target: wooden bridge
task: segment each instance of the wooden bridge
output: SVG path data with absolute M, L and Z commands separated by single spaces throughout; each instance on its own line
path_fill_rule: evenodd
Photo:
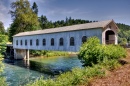
M 13 40 L 14 56 L 15 59 L 21 59 L 25 58 L 29 59 L 29 50 L 50 50 L 63 51 L 78 52 L 83 42 L 85 42 L 88 37 L 97 36 L 100 40 L 102 44 L 106 44 L 110 43 L 117 44 L 117 36 L 118 28 L 114 21 L 112 20 L 106 20 L 108 21 L 95 22 L 91 23 L 81 24 L 69 26 L 54 28 L 49 29 L 41 30 L 26 32 L 22 32 L 17 34 L 13 36 Z

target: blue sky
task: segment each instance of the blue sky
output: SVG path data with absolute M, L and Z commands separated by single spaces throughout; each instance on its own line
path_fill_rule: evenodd
M 130 25 L 130 0 L 29 0 L 29 1 L 31 4 L 31 6 L 33 2 L 36 2 L 38 6 L 39 11 L 38 15 L 41 16 L 42 14 L 46 16 L 47 16 L 48 20 L 56 21 L 59 20 L 63 20 L 67 17 L 71 17 L 70 16 L 75 19 L 93 20 L 101 21 L 104 20 L 114 19 L 115 22 L 119 23 L 123 23 L 129 25 Z M 0 0 L 0 22 L 1 20 L 4 24 L 5 28 L 9 27 L 9 26 L 11 23 L 12 22 L 10 14 L 8 14 L 8 13 L 11 8 L 10 9 L 10 4 L 17 0 Z

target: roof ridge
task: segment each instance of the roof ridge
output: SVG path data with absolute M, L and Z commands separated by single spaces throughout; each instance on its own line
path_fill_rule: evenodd
M 88 23 L 80 24 L 73 25 L 60 27 L 54 28 L 50 28 L 42 30 L 29 31 L 25 32 L 21 32 L 13 36 L 13 37 L 16 36 L 21 36 L 30 35 L 43 34 L 50 33 L 61 32 L 70 31 L 79 30 L 86 29 L 97 28 L 101 27 L 99 28 L 103 28 L 111 22 L 114 20 L 104 20 L 106 21 L 101 21 Z

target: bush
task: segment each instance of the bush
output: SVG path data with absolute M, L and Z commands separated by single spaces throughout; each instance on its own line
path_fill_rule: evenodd
M 0 86 L 7 86 L 7 83 L 4 81 L 6 81 L 5 77 L 1 76 L 2 71 L 3 73 L 4 64 L 2 62 L 2 58 L 0 56 Z
M 27 86 L 74 86 L 79 84 L 83 84 L 89 82 L 89 80 L 95 76 L 100 76 L 100 77 L 105 75 L 105 71 L 103 71 L 101 67 L 97 65 L 92 66 L 94 67 L 79 68 L 76 68 L 72 69 L 71 73 L 70 71 L 62 74 L 57 77 L 58 78 L 53 79 L 43 80 L 43 78 L 40 79 L 35 81 L 35 82 L 27 84 Z
M 122 47 L 118 45 L 104 45 L 100 44 L 100 42 L 98 38 L 96 37 L 92 37 L 88 39 L 88 41 L 83 44 L 80 49 L 78 57 L 84 65 L 88 66 L 92 66 L 92 64 L 96 64 L 104 61 L 105 60 L 118 59 L 122 57 L 125 57 L 126 55 L 126 50 Z
M 118 62 L 119 61 L 114 59 L 112 60 L 108 60 L 110 61 L 106 60 L 105 62 L 105 59 L 102 63 L 98 64 L 100 65 L 104 68 L 108 70 L 113 70 L 121 66 L 122 65 Z

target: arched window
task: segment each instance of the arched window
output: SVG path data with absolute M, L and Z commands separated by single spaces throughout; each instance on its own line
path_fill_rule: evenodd
M 63 46 L 64 45 L 63 38 L 60 38 L 59 43 L 60 46 Z
M 47 45 L 46 44 L 46 39 L 43 39 L 43 46 Z
M 27 45 L 27 40 L 25 40 L 25 45 Z
M 54 46 L 54 38 L 52 38 L 51 41 L 51 46 Z
M 16 40 L 16 45 L 18 45 L 18 40 Z
M 22 39 L 20 42 L 22 46 Z
M 32 40 L 30 40 L 30 44 L 32 47 Z
M 36 46 L 40 45 L 39 44 L 39 40 L 37 38 L 36 40 Z
M 74 37 L 71 37 L 70 40 L 70 46 L 74 46 Z
M 87 37 L 85 36 L 83 36 L 82 39 L 82 43 L 86 42 L 87 41 Z

